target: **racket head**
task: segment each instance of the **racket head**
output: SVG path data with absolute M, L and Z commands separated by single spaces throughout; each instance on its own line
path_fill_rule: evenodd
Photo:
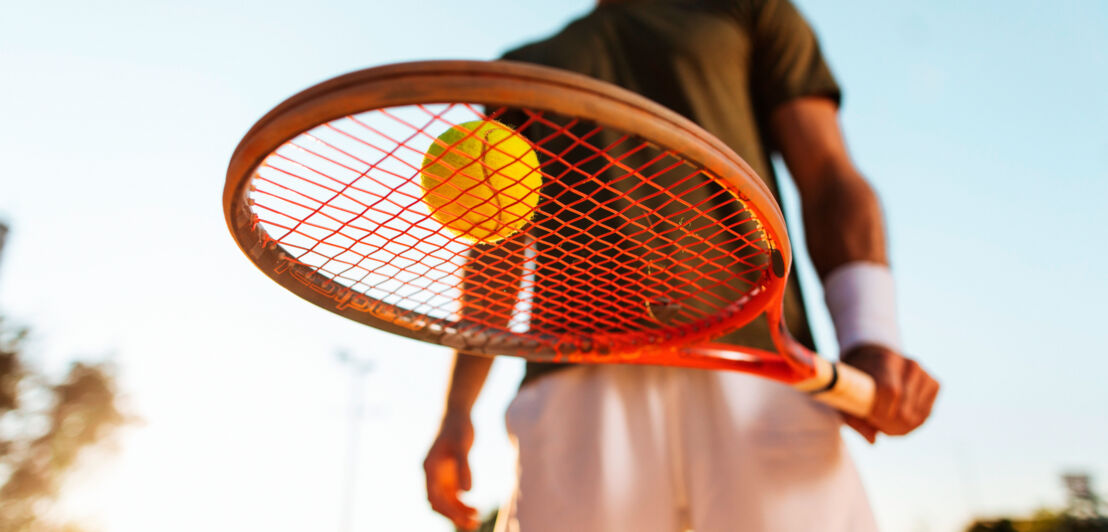
M 265 274 L 300 297 L 337 314 L 383 330 L 477 354 L 521 356 L 541 361 L 665 363 L 677 347 L 720 336 L 779 306 L 791 257 L 783 217 L 770 191 L 743 160 L 720 141 L 685 118 L 638 95 L 603 82 L 559 70 L 515 62 L 435 61 L 391 65 L 359 71 L 329 80 L 293 96 L 262 118 L 245 136 L 231 158 L 223 199 L 226 223 L 241 249 Z M 538 205 L 526 228 L 498 243 L 476 245 L 438 225 L 426 206 L 419 185 L 425 151 L 443 131 L 462 122 L 492 117 L 513 127 L 538 153 L 542 178 Z M 726 297 L 705 301 L 701 294 L 721 289 Z M 609 199 L 590 201 L 599 191 Z M 487 294 L 514 291 L 509 297 Z M 559 300 L 549 293 L 571 294 Z

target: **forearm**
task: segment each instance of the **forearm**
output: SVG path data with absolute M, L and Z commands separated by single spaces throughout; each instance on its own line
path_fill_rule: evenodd
M 522 276 L 525 249 L 519 239 L 509 239 L 493 245 L 477 245 L 469 251 L 463 273 L 461 288 L 461 313 L 465 327 L 479 329 L 486 328 L 495 331 L 507 330 L 515 307 Z M 493 357 L 465 354 L 456 350 L 446 400 L 446 415 L 461 414 L 468 416 L 485 382 L 493 361 Z
M 453 366 L 447 392 L 445 411 L 446 416 L 461 414 L 468 416 L 485 382 L 493 361 L 492 357 L 469 355 L 457 352 L 454 357 Z
M 868 262 L 888 265 L 883 217 L 876 194 L 866 181 L 851 165 L 828 161 L 819 171 L 821 175 L 815 180 L 820 190 L 813 194 L 807 194 L 802 206 L 809 255 L 821 279 L 825 278 L 838 267 L 851 262 Z
M 832 165 L 820 181 L 826 189 L 814 195 L 804 209 L 809 254 L 823 283 L 826 302 L 834 324 L 840 349 L 844 352 L 862 345 L 878 345 L 898 350 L 901 343 L 896 315 L 894 282 L 888 264 L 882 216 L 877 197 L 867 182 L 850 167 L 837 168 Z
M 895 349 L 899 348 L 893 281 L 888 265 L 883 217 L 876 194 L 851 161 L 838 125 L 836 110 L 831 102 L 818 99 L 803 99 L 782 106 L 774 115 L 774 127 L 787 165 L 797 185 L 801 203 L 809 255 L 823 283 L 828 306 L 842 351 L 861 345 L 875 344 Z
M 832 101 L 821 98 L 801 98 L 782 105 L 772 115 L 772 127 L 782 154 L 799 192 L 809 254 L 822 280 L 839 266 L 853 262 L 888 263 L 882 214 L 876 194 L 852 163 L 838 124 L 837 109 Z

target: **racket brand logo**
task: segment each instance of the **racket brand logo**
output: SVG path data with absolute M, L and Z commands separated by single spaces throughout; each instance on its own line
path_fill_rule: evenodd
M 827 362 L 797 346 L 782 325 L 781 304 L 791 255 L 783 218 L 768 188 L 727 146 L 684 118 L 638 96 L 595 80 L 546 68 L 505 62 L 429 62 L 386 66 L 339 77 L 294 96 L 257 122 L 233 154 L 223 200 L 229 226 L 240 246 L 263 272 L 302 298 L 345 317 L 398 334 L 477 354 L 522 356 L 532 360 L 598 363 L 628 362 L 748 371 L 814 391 L 836 374 Z M 737 329 L 765 313 L 779 350 L 770 352 L 700 343 Z M 859 393 L 839 394 L 828 403 L 847 410 L 866 408 L 865 382 Z
M 361 313 L 367 313 L 413 331 L 424 330 L 427 326 L 426 321 L 408 320 L 396 313 L 391 307 L 382 304 L 337 282 L 318 275 L 316 269 L 287 256 L 279 258 L 272 271 L 277 276 L 289 276 L 299 284 L 308 288 L 317 294 L 330 300 L 335 310 L 340 311 L 352 310 Z

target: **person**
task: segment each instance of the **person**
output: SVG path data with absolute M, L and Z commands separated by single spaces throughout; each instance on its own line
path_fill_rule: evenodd
M 872 375 L 877 385 L 874 410 L 864 419 L 839 414 L 785 385 L 739 373 L 642 366 L 571 366 L 528 363 L 524 379 L 506 414 L 507 425 L 518 451 L 517 487 L 500 512 L 497 530 L 606 532 L 631 531 L 865 531 L 877 529 L 862 486 L 838 431 L 843 421 L 873 444 L 878 434 L 906 435 L 927 420 L 940 385 L 921 366 L 901 352 L 881 209 L 876 195 L 850 159 L 836 116 L 842 96 L 810 27 L 789 0 L 600 0 L 595 9 L 550 38 L 509 51 L 503 58 L 571 70 L 620 85 L 660 103 L 693 120 L 733 148 L 777 192 L 771 154 L 780 153 L 798 190 L 809 255 L 823 285 L 843 361 Z M 477 512 L 459 498 L 472 484 L 467 455 L 475 437 L 469 413 L 487 376 L 492 359 L 456 353 L 441 427 L 424 463 L 430 506 L 463 529 L 477 526 Z M 785 316 L 794 337 L 811 347 L 813 343 L 795 275 L 787 291 Z M 768 330 L 757 322 L 716 341 L 770 348 Z

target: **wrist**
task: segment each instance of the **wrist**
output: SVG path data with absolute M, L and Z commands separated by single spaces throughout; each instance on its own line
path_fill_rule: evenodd
M 448 402 L 444 411 L 444 419 L 452 420 L 459 419 L 468 419 L 470 416 L 472 408 L 469 404 L 456 403 Z
M 472 431 L 472 421 L 469 412 L 458 411 L 454 411 L 447 409 L 440 423 L 439 430 L 439 435 L 448 435 L 452 437 L 457 437 Z
M 828 274 L 823 283 L 826 303 L 834 325 L 841 354 L 863 345 L 875 345 L 901 351 L 901 342 L 897 320 L 894 283 L 891 271 L 886 265 L 873 262 L 857 261 L 841 265 Z

